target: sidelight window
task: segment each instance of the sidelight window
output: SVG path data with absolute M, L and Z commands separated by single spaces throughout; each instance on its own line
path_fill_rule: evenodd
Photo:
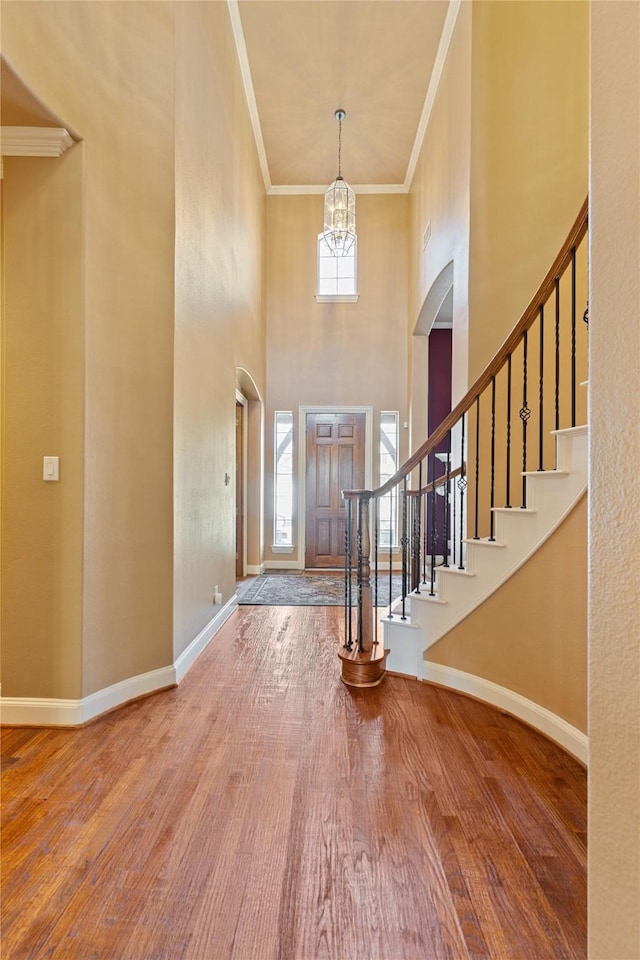
M 398 412 L 382 411 L 380 418 L 379 464 L 380 478 L 381 486 L 394 475 L 398 467 Z M 397 488 L 382 496 L 379 501 L 379 546 L 392 546 L 397 544 Z
M 276 411 L 275 416 L 275 435 L 274 439 L 275 455 L 274 512 L 274 546 L 279 547 L 292 546 L 293 500 L 293 415 L 291 411 Z

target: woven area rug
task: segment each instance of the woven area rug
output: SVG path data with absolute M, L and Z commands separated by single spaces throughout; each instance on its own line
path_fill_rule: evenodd
M 300 606 L 342 606 L 344 602 L 344 575 L 340 573 L 307 573 L 303 571 L 287 571 L 264 574 L 239 582 L 236 589 L 239 605 Z M 388 575 L 379 577 L 377 606 L 382 607 L 389 605 L 389 579 Z M 402 577 L 395 574 L 392 578 L 392 590 L 394 599 L 402 594 Z M 352 605 L 356 604 L 357 594 L 356 579 L 354 574 L 352 586 Z M 376 590 L 372 580 L 372 593 Z

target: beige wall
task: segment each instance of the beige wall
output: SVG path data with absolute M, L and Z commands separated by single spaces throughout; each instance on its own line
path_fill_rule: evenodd
M 234 442 L 236 367 L 247 369 L 260 392 L 264 390 L 263 250 L 264 244 L 264 195 L 244 99 L 226 3 L 3 3 L 3 54 L 34 95 L 83 141 L 59 161 L 6 161 L 7 373 L 8 413 L 4 458 L 11 466 L 6 494 L 3 695 L 79 698 L 126 678 L 171 664 L 215 613 L 212 590 L 217 583 L 226 602 L 234 591 Z M 42 484 L 42 454 L 61 454 L 60 485 Z M 37 368 L 47 375 L 25 401 L 24 388 Z M 33 224 L 44 226 L 33 248 L 30 232 Z M 49 281 L 34 290 L 34 270 Z M 24 331 L 38 331 L 30 345 Z
M 590 385 L 591 459 L 589 528 L 590 752 L 589 812 L 589 957 L 593 960 L 636 960 L 640 955 L 640 607 L 640 584 L 637 559 L 640 554 L 640 419 L 640 281 L 638 267 L 640 260 L 640 76 L 638 53 L 640 42 L 640 6 L 636 3 L 598 1 L 591 4 L 591 220 Z
M 317 303 L 317 237 L 322 225 L 323 196 L 268 197 L 267 204 L 267 358 L 268 399 L 266 424 L 265 557 L 275 559 L 269 550 L 273 537 L 273 416 L 275 410 L 292 410 L 297 420 L 299 404 L 374 405 L 374 443 L 380 410 L 399 410 L 401 423 L 407 419 L 406 403 L 408 260 L 408 203 L 405 195 L 358 195 L 356 202 L 358 241 L 358 289 L 360 297 L 357 303 Z M 406 431 L 400 428 L 401 456 L 406 455 Z M 294 431 L 295 460 L 298 456 L 299 431 Z
M 262 308 L 262 253 L 264 245 L 264 194 L 226 3 L 176 4 L 176 328 L 175 351 L 175 656 L 179 655 L 215 612 L 212 595 L 217 584 L 226 603 L 235 591 L 235 406 L 236 366 L 249 371 L 260 393 L 264 391 L 264 320 Z M 254 501 L 249 501 L 252 544 L 259 526 Z M 256 438 L 253 431 L 249 464 L 254 475 Z M 225 486 L 225 473 L 233 479 Z
M 442 271 L 453 261 L 453 360 L 452 392 L 455 403 L 465 394 L 468 384 L 468 315 L 470 140 L 472 5 L 464 2 L 460 10 L 410 190 L 411 224 L 411 288 L 409 322 L 409 334 L 420 331 L 410 342 L 412 353 L 410 382 L 412 409 L 412 450 L 426 440 L 427 352 L 424 336 L 433 318 L 428 297 Z M 432 231 L 427 247 L 423 250 L 423 238 L 428 222 Z
M 505 2 L 486 0 L 473 4 L 472 75 L 471 88 L 471 222 L 469 276 L 469 383 L 473 383 L 516 323 L 541 282 L 566 237 L 587 194 L 588 130 L 588 3 L 580 0 Z
M 3 458 L 2 675 L 5 696 L 80 698 L 82 673 L 82 598 L 84 407 L 84 306 L 82 260 L 84 247 L 83 206 L 84 145 L 80 144 L 59 159 L 5 158 L 2 184 L 4 253 L 3 274 Z M 60 483 L 43 482 L 42 456 L 60 456 Z
M 549 710 L 583 732 L 587 731 L 587 567 L 586 563 L 587 507 L 585 496 L 549 540 L 492 596 L 429 650 L 424 659 L 470 673 L 509 689 Z
M 84 141 L 84 238 L 85 326 L 83 614 L 82 695 L 171 662 L 172 506 L 173 192 L 173 13 L 170 4 L 8 3 L 3 5 L 3 49 L 7 59 L 35 94 Z M 7 647 L 20 643 L 20 613 L 16 607 L 14 620 L 4 628 Z M 31 581 L 37 574 L 32 553 L 25 560 L 22 576 Z M 39 642 L 46 648 L 50 642 L 47 622 L 39 623 Z M 63 460 L 58 497 L 70 480 Z M 37 675 L 50 657 L 36 658 L 31 670 Z M 51 687 L 51 677 L 33 684 L 40 692 Z M 12 696 L 15 686 L 9 673 L 3 692 Z M 38 496 L 53 496 L 48 486 Z

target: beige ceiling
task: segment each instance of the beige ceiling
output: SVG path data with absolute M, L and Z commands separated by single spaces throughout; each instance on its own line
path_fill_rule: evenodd
M 395 185 L 404 184 L 448 8 L 448 0 L 239 0 L 238 7 L 270 184 L 274 186 L 327 184 L 336 176 L 338 124 L 334 117 L 336 108 L 343 108 L 347 115 L 343 125 L 342 174 L 351 185 Z

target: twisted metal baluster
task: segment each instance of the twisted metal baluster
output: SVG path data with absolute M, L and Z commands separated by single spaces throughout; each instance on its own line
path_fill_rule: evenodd
M 392 574 L 393 552 L 393 536 L 394 528 L 393 519 L 395 514 L 397 520 L 397 515 L 394 510 L 394 505 L 395 487 L 390 493 L 389 537 L 389 606 L 388 619 L 393 620 L 392 603 L 393 598 L 392 591 Z
M 373 527 L 374 525 L 374 641 L 373 639 L 374 646 L 378 644 L 378 617 L 377 613 L 378 605 L 378 553 L 379 531 L 379 513 L 378 509 L 379 499 L 376 499 L 374 509 L 375 513 Z
M 405 476 L 403 481 L 402 500 L 402 535 L 401 539 L 402 557 L 402 607 L 401 620 L 406 620 L 407 573 L 407 548 L 408 544 L 407 527 L 407 477 Z
M 559 430 L 560 418 L 559 414 L 560 396 L 560 292 L 559 288 L 560 284 L 560 278 L 556 276 L 555 281 L 555 431 Z
M 434 451 L 432 455 L 432 469 L 431 474 L 432 480 L 430 493 L 431 499 L 431 566 L 430 589 L 429 596 L 435 596 L 435 588 L 436 548 L 437 535 L 436 514 L 436 490 L 435 486 L 436 472 L 436 456 Z
M 462 473 L 458 479 L 457 484 L 460 495 L 460 516 L 459 520 L 460 526 L 460 561 L 458 567 L 459 570 L 464 570 L 463 542 L 464 538 L 464 498 L 467 482 L 465 471 L 465 414 L 463 414 L 461 420 L 461 467 Z
M 447 450 L 445 493 L 444 516 L 444 550 L 443 567 L 449 567 L 449 497 L 451 474 L 451 430 L 449 430 L 447 436 Z
M 571 360 L 571 426 L 576 427 L 576 247 L 574 246 L 571 252 Z
M 526 330 L 523 336 L 523 404 L 519 412 L 519 415 L 522 421 L 522 443 L 523 447 L 522 462 L 522 471 L 526 473 L 527 465 L 527 423 L 531 415 L 527 402 L 527 355 L 528 333 Z M 522 476 L 522 509 L 526 508 L 526 477 Z
M 357 649 L 360 654 L 364 651 L 363 638 L 363 601 L 362 580 L 363 548 L 362 537 L 362 507 L 363 501 L 361 497 L 358 501 L 357 553 L 357 610 L 358 614 L 357 621 L 358 628 L 357 635 L 358 645 Z
M 544 305 L 541 303 L 539 312 L 540 326 L 539 353 L 540 351 L 539 366 L 539 460 L 538 471 L 543 471 L 544 429 Z
M 351 539 L 352 509 L 352 500 L 347 500 L 345 536 L 345 641 L 344 646 L 347 650 L 351 651 L 353 647 L 352 636 L 352 611 L 351 607 L 352 597 L 351 589 L 352 585 Z
M 478 512 L 479 514 L 479 458 L 480 460 L 479 447 L 480 415 L 480 394 L 476 399 L 476 439 L 475 462 L 475 516 L 474 539 L 479 539 Z
M 505 507 L 510 509 L 511 458 L 511 404 L 512 382 L 512 355 L 509 354 L 507 360 L 507 422 L 506 445 L 506 500 Z
M 421 525 L 422 491 L 422 461 L 420 461 L 418 471 L 418 494 L 416 498 L 417 518 L 416 549 L 417 562 L 418 564 L 415 592 L 420 595 L 420 569 L 421 547 L 422 536 Z
M 495 482 L 495 425 L 496 391 L 495 374 L 491 382 L 492 386 L 491 405 L 491 440 L 490 463 L 490 532 L 489 541 L 495 541 L 494 530 L 494 514 L 493 510 L 494 506 Z

